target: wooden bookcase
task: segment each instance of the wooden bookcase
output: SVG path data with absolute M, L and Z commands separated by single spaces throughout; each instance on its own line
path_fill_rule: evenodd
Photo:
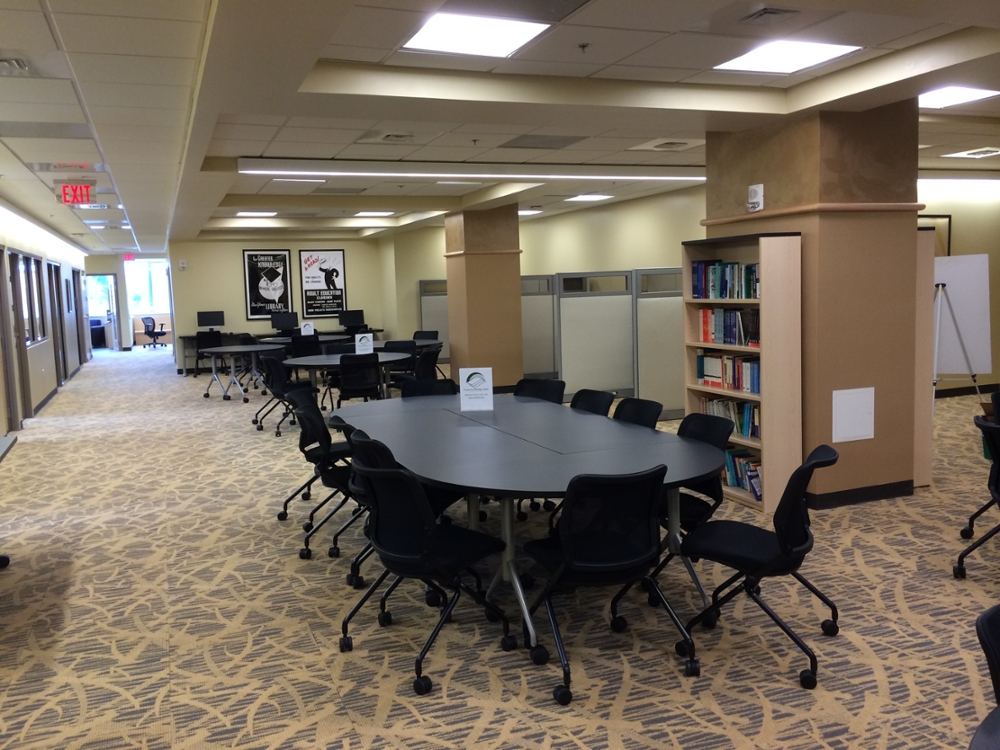
M 762 499 L 757 502 L 752 494 L 737 487 L 725 486 L 725 497 L 770 515 L 776 507 L 789 477 L 802 461 L 801 340 L 801 235 L 796 232 L 715 238 L 683 242 L 685 369 L 685 411 L 689 413 L 701 411 L 701 399 L 723 398 L 760 407 L 760 438 L 744 437 L 735 429 L 730 447 L 745 450 L 761 463 Z M 724 263 L 757 264 L 759 299 L 694 298 L 692 265 L 699 261 L 720 261 Z M 699 354 L 760 357 L 759 393 L 701 384 L 698 377 L 698 358 Z M 759 347 L 703 342 L 702 310 L 707 309 L 759 311 Z

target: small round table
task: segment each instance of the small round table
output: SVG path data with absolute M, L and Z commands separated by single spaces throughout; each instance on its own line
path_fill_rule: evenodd
M 250 367 L 248 384 L 257 381 L 266 395 L 266 387 L 259 372 L 257 356 L 263 352 L 281 351 L 283 346 L 272 344 L 246 344 L 215 347 L 202 349 L 201 353 L 210 355 L 212 364 L 212 377 L 203 396 L 209 399 L 211 384 L 216 381 L 223 392 L 222 400 L 230 400 L 229 390 L 234 384 L 239 391 L 245 404 L 249 401 L 246 392 L 237 377 L 237 369 L 235 365 L 230 367 L 230 384 L 224 385 L 218 375 L 217 366 L 217 358 L 231 355 L 235 358 L 245 359 L 245 355 L 250 354 Z

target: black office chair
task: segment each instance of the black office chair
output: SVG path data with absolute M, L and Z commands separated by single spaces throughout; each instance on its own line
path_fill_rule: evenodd
M 976 630 L 979 641 L 985 655 L 994 691 L 994 696 L 998 704 L 980 725 L 970 745 L 969 750 L 996 750 L 1000 745 L 1000 605 L 995 605 L 981 614 L 976 621 Z
M 723 606 L 743 591 L 756 603 L 809 658 L 810 668 L 799 673 L 801 687 L 812 690 L 816 685 L 817 661 L 814 653 L 794 631 L 759 597 L 759 583 L 763 578 L 791 575 L 832 610 L 832 619 L 822 621 L 824 635 L 833 636 L 839 632 L 836 609 L 832 602 L 797 571 L 813 546 L 813 541 L 805 494 L 815 469 L 830 466 L 838 461 L 838 452 L 828 445 L 820 445 L 812 451 L 803 464 L 792 473 L 773 516 L 774 532 L 739 520 L 712 520 L 698 526 L 685 536 L 681 545 L 681 556 L 714 561 L 733 569 L 737 572 L 712 592 L 712 604 L 686 624 L 689 634 L 695 625 L 711 618 L 717 619 Z M 675 647 L 682 656 L 688 646 L 684 640 Z
M 296 334 L 290 336 L 290 340 L 289 349 L 291 358 L 321 355 L 322 351 L 318 334 L 304 335 Z M 297 380 L 300 377 L 297 368 L 294 373 Z
M 445 603 L 439 619 L 415 661 L 414 691 L 419 695 L 428 694 L 432 688 L 432 682 L 422 671 L 423 661 L 444 625 L 449 620 L 462 593 L 468 594 L 493 617 L 501 620 L 503 631 L 501 646 L 507 652 L 517 647 L 516 637 L 509 633 L 509 620 L 502 611 L 486 599 L 481 587 L 474 589 L 462 580 L 461 574 L 485 558 L 502 552 L 505 546 L 501 539 L 454 525 L 439 525 L 417 478 L 403 468 L 372 468 L 372 451 L 377 450 L 383 453 L 389 451 L 358 429 L 351 435 L 355 453 L 354 470 L 364 486 L 364 493 L 371 506 L 368 529 L 369 537 L 385 568 L 346 617 L 339 645 L 341 652 L 353 650 L 353 640 L 348 634 L 348 623 L 391 573 L 396 576 L 383 599 L 405 578 L 416 578 L 437 592 Z M 444 588 L 451 589 L 452 597 L 448 599 Z
M 336 407 L 339 409 L 343 400 L 363 398 L 366 403 L 369 398 L 376 399 L 381 398 L 381 393 L 379 373 L 379 360 L 377 352 L 370 354 L 345 354 L 341 356 L 340 365 L 340 384 Z
M 303 389 L 311 389 L 309 384 L 290 380 L 286 369 L 277 356 L 261 356 L 259 360 L 262 368 L 264 380 L 271 397 L 256 413 L 252 421 L 258 431 L 263 431 L 263 420 L 280 405 L 285 409 L 275 428 L 275 437 L 281 437 L 281 426 L 285 419 L 291 416 L 290 425 L 296 425 L 291 405 L 286 398 L 292 390 Z
M 401 395 L 403 399 L 407 398 L 436 395 L 455 395 L 459 393 L 458 385 L 452 379 L 436 380 L 411 380 L 403 381 L 400 385 Z
M 159 338 L 166 336 L 168 334 L 163 329 L 165 324 L 160 322 L 158 331 L 156 328 L 156 323 L 154 317 L 142 317 L 142 321 L 144 325 L 144 333 L 151 341 L 143 345 L 144 348 L 151 345 L 154 349 L 158 345 L 166 347 L 165 343 L 159 342 Z
M 437 340 L 439 332 L 436 330 L 419 330 L 414 332 L 412 338 L 415 340 Z
M 316 403 L 314 395 L 311 388 L 298 388 L 287 393 L 287 399 L 293 409 L 300 426 L 299 448 L 305 458 L 314 468 L 314 476 L 284 500 L 282 511 L 278 513 L 278 520 L 283 521 L 287 519 L 289 502 L 304 491 L 303 499 L 309 500 L 309 488 L 317 479 L 333 491 L 312 509 L 307 520 L 302 527 L 306 533 L 303 547 L 299 553 L 300 559 L 311 559 L 310 541 L 317 531 L 331 519 L 352 497 L 349 486 L 351 466 L 347 462 L 351 455 L 350 445 L 345 442 L 334 443 Z M 341 501 L 316 524 L 316 514 L 340 493 Z
M 388 378 L 388 387 L 398 388 L 401 380 L 414 378 L 417 358 L 417 349 L 416 340 L 389 340 L 384 343 L 383 351 L 390 353 L 402 353 L 407 355 L 407 359 L 389 363 L 385 367 Z
M 975 522 L 980 516 L 990 508 L 998 504 L 1000 500 L 994 490 L 991 489 L 991 499 L 970 516 L 968 524 L 959 532 L 963 539 L 971 539 L 974 534 Z M 1000 390 L 992 394 L 991 398 L 993 409 L 993 423 L 1000 423 Z M 988 483 L 988 488 L 994 488 L 996 484 L 994 476 L 999 470 L 997 461 L 991 463 L 991 474 Z
M 612 418 L 619 420 L 655 429 L 663 408 L 661 403 L 651 400 L 628 397 L 621 400 L 615 410 Z
M 991 467 L 987 482 L 987 488 L 992 499 L 970 518 L 969 525 L 961 531 L 962 538 L 972 538 L 974 520 L 987 509 L 1000 500 L 1000 469 L 997 464 L 1000 459 L 1000 425 L 990 421 L 982 416 L 974 416 L 974 422 L 981 432 L 986 448 L 991 458 Z M 961 552 L 953 569 L 954 578 L 964 579 L 966 576 L 965 559 L 968 555 L 1000 532 L 1000 523 L 991 529 L 979 539 Z
M 202 353 L 204 349 L 213 348 L 222 346 L 222 333 L 218 331 L 197 331 L 195 335 L 195 352 L 194 377 L 198 376 L 201 359 L 211 358 L 211 355 L 205 355 Z M 209 397 L 206 392 L 205 397 Z
M 514 388 L 513 395 L 528 397 L 549 401 L 553 403 L 562 404 L 565 387 L 565 382 L 561 380 L 547 379 L 530 379 L 526 378 L 518 381 Z
M 610 629 L 621 633 L 628 627 L 625 618 L 617 614 L 617 605 L 629 587 L 640 580 L 647 580 L 653 591 L 659 592 L 659 587 L 647 576 L 658 560 L 661 550 L 659 527 L 656 516 L 666 468 L 661 465 L 643 472 L 616 476 L 581 475 L 573 478 L 567 488 L 557 534 L 526 542 L 523 550 L 546 571 L 546 584 L 530 607 L 532 613 L 544 602 L 563 672 L 563 682 L 555 687 L 552 695 L 559 704 L 566 705 L 572 700 L 570 666 L 552 602 L 552 594 L 561 588 L 596 587 L 627 585 L 612 599 Z M 687 676 L 696 676 L 700 671 L 693 644 L 664 597 L 663 606 L 670 614 L 688 646 L 686 672 Z
M 615 394 L 609 392 L 589 389 L 580 389 L 574 395 L 570 403 L 571 408 L 580 410 L 607 417 L 611 407 L 615 398 Z
M 412 375 L 401 373 L 396 375 L 393 379 L 394 386 L 401 388 L 403 382 L 414 379 L 418 380 L 431 381 L 437 379 L 438 371 L 437 362 L 442 349 L 440 345 L 420 349 L 416 356 L 416 364 Z
M 320 410 L 324 412 L 327 408 L 327 399 L 329 399 L 329 406 L 332 410 L 334 406 L 334 402 L 332 391 L 340 388 L 340 373 L 339 369 L 333 369 L 326 371 L 323 374 L 325 386 L 320 401 Z M 326 345 L 324 348 L 326 354 L 355 354 L 355 345 L 352 341 L 348 343 L 338 343 Z

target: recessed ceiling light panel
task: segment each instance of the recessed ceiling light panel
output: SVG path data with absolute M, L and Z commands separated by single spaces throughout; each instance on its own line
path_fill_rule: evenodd
M 518 213 L 519 216 L 530 216 L 537 215 L 543 212 L 540 210 L 524 209 L 526 210 L 519 210 Z
M 403 49 L 504 58 L 511 55 L 547 28 L 548 24 L 478 16 L 438 13 L 431 17 L 417 33 L 403 45 Z
M 992 157 L 1000 155 L 1000 148 L 992 147 L 982 147 L 975 149 L 949 154 L 943 154 L 942 157 L 949 158 L 966 158 L 979 159 Z
M 768 43 L 732 60 L 714 67 L 718 70 L 788 74 L 824 63 L 861 49 L 855 46 L 781 40 Z
M 317 183 L 321 184 L 326 182 L 322 179 L 313 179 L 291 178 L 277 178 L 272 180 L 272 182 L 293 183 Z
M 393 215 L 395 213 L 392 211 L 361 211 L 356 213 L 355 212 L 355 217 L 388 217 Z
M 1000 91 L 987 90 L 958 86 L 949 86 L 920 94 L 918 101 L 921 108 L 943 108 L 978 101 L 1000 95 Z
M 240 211 L 235 215 L 242 218 L 265 218 L 277 216 L 277 211 Z
M 601 201 L 613 198 L 611 195 L 597 194 L 585 194 L 565 199 L 568 202 L 592 202 Z

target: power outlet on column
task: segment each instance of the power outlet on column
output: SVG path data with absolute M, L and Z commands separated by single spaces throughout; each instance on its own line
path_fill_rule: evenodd
M 746 206 L 748 212 L 758 212 L 763 210 L 764 204 L 764 184 L 758 184 L 749 186 L 748 193 L 748 200 Z
M 185 260 L 179 260 L 178 262 L 178 266 L 181 271 L 187 270 L 187 261 Z

